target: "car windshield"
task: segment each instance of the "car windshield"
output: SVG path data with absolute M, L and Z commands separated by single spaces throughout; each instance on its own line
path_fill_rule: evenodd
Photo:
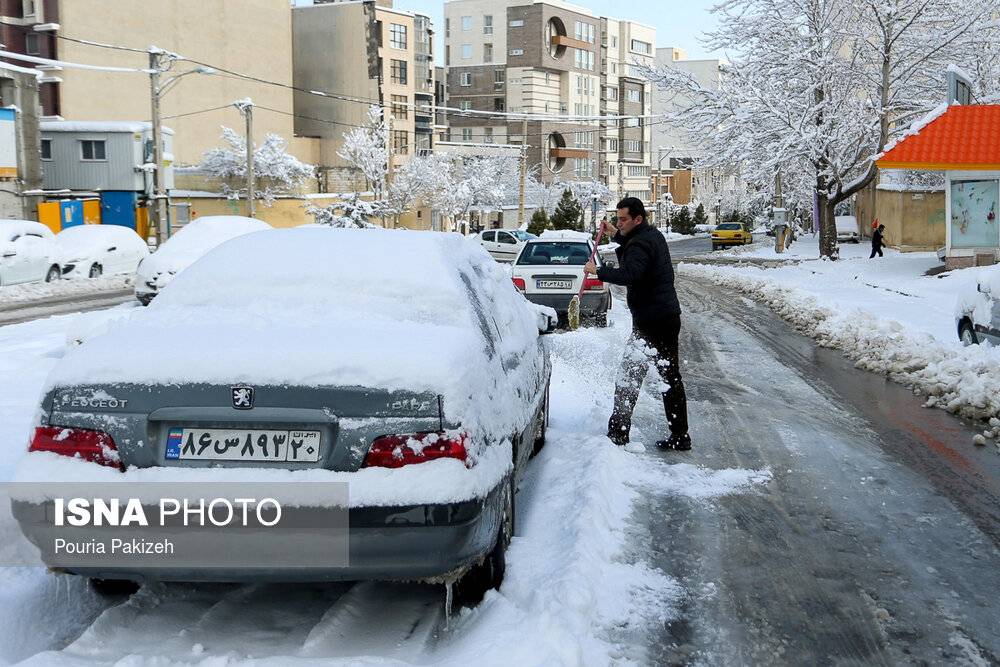
M 577 242 L 540 242 L 528 244 L 517 260 L 518 265 L 570 265 L 581 266 L 585 264 L 589 258 L 590 254 L 589 246 L 585 243 Z
M 734 223 L 727 223 L 718 225 L 717 230 L 741 230 L 741 225 Z
M 537 238 L 537 236 L 528 232 L 520 230 L 515 230 L 510 232 L 512 234 L 520 241 L 526 241 L 531 240 Z

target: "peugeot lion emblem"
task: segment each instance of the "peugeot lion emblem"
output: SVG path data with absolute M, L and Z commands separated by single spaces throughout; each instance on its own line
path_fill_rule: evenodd
M 243 410 L 252 409 L 254 404 L 254 388 L 246 385 L 234 386 L 231 389 L 233 408 Z

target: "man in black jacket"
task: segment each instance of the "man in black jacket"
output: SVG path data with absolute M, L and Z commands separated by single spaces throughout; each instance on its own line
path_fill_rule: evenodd
M 880 224 L 873 233 L 871 241 L 872 250 L 869 259 L 874 258 L 877 252 L 879 257 L 883 257 L 884 235 L 885 226 Z
M 686 396 L 679 368 L 678 343 L 681 310 L 674 286 L 674 273 L 667 244 L 662 233 L 648 224 L 643 203 L 638 198 L 628 197 L 617 203 L 618 228 L 609 226 L 619 247 L 616 251 L 620 268 L 603 266 L 598 269 L 592 261 L 584 267 L 587 273 L 596 275 L 602 281 L 627 287 L 627 302 L 633 318 L 633 330 L 626 348 L 616 385 L 614 409 L 608 425 L 608 437 L 619 446 L 628 442 L 633 411 L 650 362 L 654 364 L 666 386 L 662 396 L 671 436 L 656 443 L 662 449 L 691 450 L 691 441 L 688 431 Z

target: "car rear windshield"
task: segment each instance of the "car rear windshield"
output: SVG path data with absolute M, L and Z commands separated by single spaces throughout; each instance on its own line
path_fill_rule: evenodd
M 517 265 L 569 265 L 582 266 L 588 261 L 590 254 L 589 246 L 585 243 L 575 242 L 541 242 L 528 244 L 517 260 Z
M 742 229 L 741 225 L 734 223 L 728 223 L 726 224 L 722 224 L 718 225 L 717 230 L 738 230 Z

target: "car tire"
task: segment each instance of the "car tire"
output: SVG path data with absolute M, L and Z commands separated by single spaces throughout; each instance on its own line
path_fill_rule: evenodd
M 130 580 L 108 579 L 92 578 L 88 581 L 95 592 L 104 597 L 125 597 L 130 596 L 139 590 L 140 585 L 136 582 Z
M 61 271 L 58 265 L 53 265 L 48 271 L 45 278 L 45 282 L 48 283 L 53 282 L 61 278 Z
M 602 328 L 606 328 L 609 324 L 609 319 L 608 314 L 609 313 L 605 312 L 600 314 L 595 317 L 595 323 L 597 327 Z
M 712 248 L 711 249 L 713 252 L 719 249 L 717 244 L 712 244 Z
M 550 391 L 547 385 L 543 399 L 543 403 L 540 422 L 536 426 L 536 430 L 533 445 L 532 457 L 538 454 L 544 447 L 546 440 L 546 435 L 549 418 Z
M 505 484 L 504 494 L 501 501 L 503 505 L 499 528 L 493 548 L 481 561 L 473 566 L 455 585 L 455 599 L 460 605 L 472 607 L 478 604 L 490 589 L 499 590 L 505 574 L 506 562 L 506 551 L 514 534 L 515 524 L 514 483 L 512 474 Z
M 972 325 L 967 319 L 960 324 L 959 331 L 959 338 L 963 345 L 966 346 L 974 345 L 979 343 L 978 338 Z
M 99 264 L 96 263 L 91 266 L 89 270 L 88 277 L 93 279 L 101 276 L 103 271 L 102 268 Z

